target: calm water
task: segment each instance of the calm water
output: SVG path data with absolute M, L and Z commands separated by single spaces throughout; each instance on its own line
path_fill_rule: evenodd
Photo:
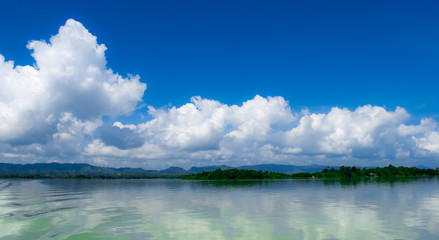
M 439 178 L 421 178 L 392 182 L 387 181 L 381 182 L 373 181 L 357 183 L 334 181 L 296 180 L 268 181 L 210 182 L 171 180 L 0 180 L 0 239 L 192 239 L 342 239 L 439 239 Z

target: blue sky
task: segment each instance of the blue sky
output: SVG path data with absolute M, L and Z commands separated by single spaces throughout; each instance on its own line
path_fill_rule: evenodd
M 20 93 L 3 100 L 6 109 L 20 117 L 53 116 L 55 120 L 50 124 L 34 126 L 22 131 L 22 139 L 7 137 L 12 128 L 5 123 L 0 149 L 6 162 L 48 161 L 77 161 L 109 166 L 135 166 L 158 168 L 174 165 L 181 166 L 219 164 L 288 163 L 302 165 L 315 163 L 324 164 L 354 164 L 361 165 L 394 163 L 413 165 L 420 164 L 436 166 L 439 149 L 436 123 L 439 119 L 438 93 L 439 19 L 439 4 L 435 1 L 370 1 L 364 2 L 342 1 L 186 1 L 78 1 L 60 4 L 56 1 L 10 1 L 0 3 L 0 54 L 8 61 L 13 60 L 15 65 L 39 66 L 26 45 L 33 40 L 49 42 L 51 37 L 57 35 L 68 19 L 73 19 L 92 35 L 97 37 L 97 44 L 105 44 L 105 67 L 122 76 L 135 94 L 119 94 L 130 108 L 110 104 L 105 108 L 97 105 L 81 112 L 81 101 L 57 100 L 60 104 L 55 106 L 51 103 L 43 109 L 33 105 L 18 111 L 12 103 L 24 98 Z M 186 120 L 192 122 L 221 122 L 221 129 L 206 127 L 208 133 L 183 132 L 176 137 L 168 132 L 175 128 L 192 129 L 187 123 L 172 123 L 181 114 L 186 114 L 184 106 L 208 101 L 220 103 L 215 110 L 226 106 L 232 119 L 214 119 L 215 111 L 209 107 L 197 109 L 201 116 Z M 60 135 L 60 123 L 67 113 L 74 119 L 85 125 L 93 123 L 94 128 L 77 139 L 69 154 L 61 152 L 70 149 L 54 138 Z M 323 113 L 328 120 L 332 112 L 339 123 L 329 122 L 330 130 L 310 128 L 305 137 L 294 133 L 308 117 L 314 121 Z M 236 113 L 244 110 L 244 102 L 257 105 L 256 110 L 266 109 L 261 104 L 268 104 L 268 109 L 276 109 L 269 104 L 281 104 L 286 115 L 254 116 Z M 394 114 L 395 119 L 389 118 L 376 124 L 374 107 L 384 110 L 383 114 Z M 93 101 L 96 94 L 89 92 L 90 96 L 67 91 L 65 95 Z M 228 147 L 229 142 L 248 150 L 248 155 L 238 154 L 239 149 Z M 130 85 L 130 74 L 139 75 L 140 83 Z M 369 115 L 363 116 L 356 110 L 369 105 Z M 365 133 L 352 132 L 355 126 L 359 129 L 375 126 Z M 383 137 L 383 127 L 399 134 Z M 261 126 L 246 126 L 241 122 L 260 121 Z M 386 150 L 377 148 L 383 141 L 392 146 Z M 414 128 L 402 134 L 401 125 Z M 3 122 L 15 122 L 4 113 Z M 79 75 L 71 80 L 81 83 L 83 75 Z M 154 116 L 148 106 L 161 111 Z M 168 123 L 157 123 L 160 115 Z M 201 96 L 200 100 L 190 101 L 193 96 Z M 168 140 L 183 138 L 175 144 Z M 41 152 L 30 149 L 39 145 Z M 142 92 L 142 83 L 146 83 L 146 91 Z M 204 147 L 197 141 L 210 143 Z M 255 136 L 256 131 L 262 132 L 263 136 Z M 299 138 L 310 145 L 301 145 Z M 397 106 L 407 113 L 397 112 Z M 343 139 L 333 139 L 341 133 Z M 164 136 L 151 135 L 154 131 Z M 261 149 L 266 152 L 253 155 Z M 276 136 L 284 140 L 275 142 Z M 55 78 L 49 77 L 52 85 Z M 234 104 L 241 109 L 233 109 Z M 314 147 L 321 151 L 311 151 Z

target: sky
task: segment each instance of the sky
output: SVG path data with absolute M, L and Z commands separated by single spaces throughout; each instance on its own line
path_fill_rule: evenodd
M 53 162 L 86 163 L 101 166 L 163 169 L 172 166 L 189 167 L 227 164 L 233 166 L 264 164 L 385 166 L 390 165 L 439 167 L 439 97 L 437 93 L 439 76 L 439 3 L 435 1 L 140 1 L 123 0 L 58 2 L 60 1 L 1 1 L 0 9 L 0 162 L 19 163 Z

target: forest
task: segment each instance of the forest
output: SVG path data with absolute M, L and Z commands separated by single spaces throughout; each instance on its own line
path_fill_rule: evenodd
M 206 171 L 199 173 L 188 175 L 182 177 L 183 179 L 192 180 L 232 180 L 255 179 L 282 179 L 291 178 L 291 175 L 286 174 L 282 173 L 271 172 L 265 171 L 265 172 L 253 170 L 237 169 L 228 169 L 224 170 L 220 169 L 217 169 L 213 171 Z
M 404 167 L 402 166 L 396 167 L 392 165 L 389 165 L 385 167 L 367 168 L 358 168 L 354 166 L 350 167 L 346 166 L 342 166 L 338 169 L 331 168 L 329 169 L 324 169 L 323 171 L 311 174 L 316 178 L 352 178 L 375 177 L 409 177 L 428 176 L 432 176 L 439 175 L 439 170 L 437 167 L 435 170 L 431 169 L 425 169 L 413 167 Z M 297 176 L 297 174 L 293 174 L 293 178 Z
M 338 169 L 332 168 L 326 168 L 322 171 L 313 173 L 304 172 L 291 174 L 278 173 L 274 172 L 236 169 L 228 169 L 224 170 L 218 169 L 214 171 L 205 171 L 200 173 L 183 176 L 182 179 L 193 180 L 228 180 L 251 179 L 285 179 L 289 178 L 298 179 L 314 178 L 321 179 L 342 179 L 384 177 L 409 177 L 432 176 L 439 175 L 439 169 L 425 169 L 413 167 L 407 167 L 389 165 L 385 167 L 367 168 L 358 168 L 355 166 L 342 166 Z

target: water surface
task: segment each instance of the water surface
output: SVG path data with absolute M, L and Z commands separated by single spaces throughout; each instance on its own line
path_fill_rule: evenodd
M 354 182 L 311 180 L 289 180 L 222 182 L 208 181 L 160 180 L 0 180 L 0 239 L 216 239 L 396 239 L 439 239 L 439 178 L 412 178 L 403 180 L 381 181 L 377 180 Z

